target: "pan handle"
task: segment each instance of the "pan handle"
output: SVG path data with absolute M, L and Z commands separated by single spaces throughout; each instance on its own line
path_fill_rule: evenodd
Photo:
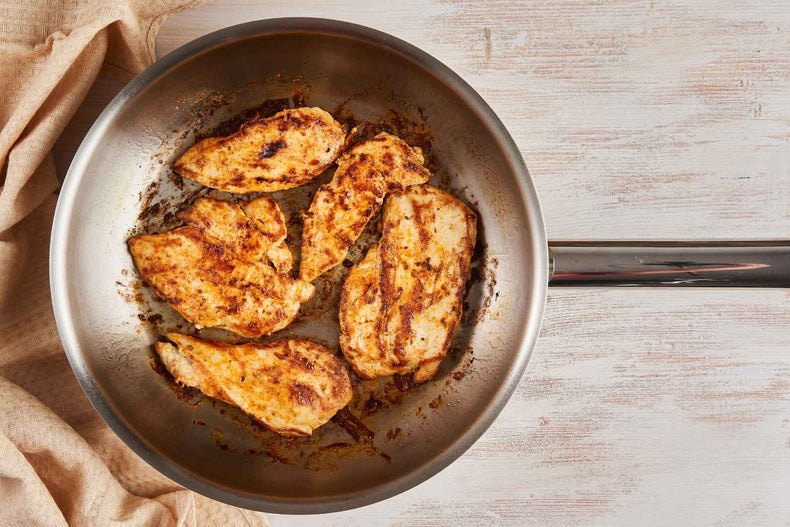
M 549 243 L 550 265 L 550 285 L 568 287 L 662 286 L 753 287 L 777 288 L 790 287 L 790 241 L 652 242 L 577 242 L 557 241 Z

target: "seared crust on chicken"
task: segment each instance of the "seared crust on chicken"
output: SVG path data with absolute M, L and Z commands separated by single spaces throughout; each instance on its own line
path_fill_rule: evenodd
M 278 271 L 284 273 L 289 272 L 292 266 L 292 256 L 285 242 L 287 231 L 285 218 L 275 200 L 269 197 L 262 197 L 244 204 L 243 209 L 231 202 L 202 197 L 195 200 L 189 208 L 179 212 L 177 216 L 185 222 L 201 231 L 208 239 L 239 257 L 253 263 L 270 260 Z
M 309 436 L 318 427 L 325 423 L 351 400 L 352 390 L 348 374 L 341 360 L 327 348 L 309 341 L 281 339 L 268 344 L 254 343 L 233 345 L 222 342 L 206 341 L 176 333 L 168 333 L 163 336 L 170 342 L 156 342 L 156 350 L 164 365 L 179 383 L 199 389 L 207 395 L 237 406 L 261 423 L 276 432 L 286 436 Z
M 269 240 L 270 246 L 266 252 L 268 258 L 279 272 L 285 273 L 290 272 L 293 264 L 293 257 L 291 251 L 286 242 L 287 226 L 285 218 L 276 201 L 269 197 L 264 196 L 246 203 L 243 207 L 243 211 L 246 216 L 255 220 L 259 231 Z
M 460 318 L 476 236 L 476 214 L 458 199 L 447 193 L 428 185 L 418 185 L 388 196 L 384 207 L 381 243 L 371 247 L 364 259 L 350 271 L 342 289 L 340 306 L 341 348 L 346 358 L 360 377 L 366 378 L 414 372 L 414 381 L 423 382 L 433 377 L 449 348 Z
M 423 165 L 424 159 L 420 149 L 411 147 L 398 137 L 385 133 L 381 133 L 370 140 L 357 144 L 338 159 L 338 168 L 332 180 L 317 191 L 309 209 L 304 215 L 300 277 L 306 281 L 311 281 L 341 262 L 368 222 L 381 205 L 386 193 L 401 190 L 409 186 L 424 183 L 429 179 L 430 173 Z
M 394 371 L 392 364 L 394 358 L 383 347 L 377 330 L 384 327 L 384 319 L 382 311 L 382 297 L 380 285 L 381 273 L 381 260 L 378 245 L 372 245 L 365 256 L 355 267 L 350 270 L 342 287 L 339 316 L 341 330 L 340 343 L 344 356 L 361 377 L 370 379 L 375 377 L 391 375 Z
M 276 226 L 262 227 L 260 218 L 268 216 L 271 222 L 285 224 L 278 208 L 270 202 L 252 203 L 253 217 L 247 216 L 236 204 L 202 197 L 179 215 L 188 225 L 165 233 L 132 237 L 128 242 L 131 254 L 140 273 L 153 290 L 185 318 L 199 327 L 219 327 L 246 337 L 267 335 L 288 325 L 297 315 L 300 305 L 311 298 L 314 292 L 312 284 L 290 277 L 286 272 L 290 267 L 290 250 L 286 259 L 281 253 L 284 236 Z M 280 260 L 271 257 L 273 249 Z M 270 260 L 280 268 L 271 267 Z
M 331 115 L 322 109 L 305 107 L 285 110 L 264 119 L 256 118 L 243 124 L 239 131 L 227 137 L 205 139 L 192 146 L 174 163 L 173 168 L 181 176 L 195 180 L 206 186 L 234 193 L 271 192 L 295 187 L 306 183 L 321 173 L 334 162 L 345 140 L 345 130 Z

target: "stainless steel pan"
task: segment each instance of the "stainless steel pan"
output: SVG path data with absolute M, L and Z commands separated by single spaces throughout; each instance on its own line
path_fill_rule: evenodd
M 368 28 L 330 20 L 282 19 L 253 22 L 225 29 L 196 40 L 161 59 L 122 90 L 94 124 L 77 153 L 62 188 L 53 227 L 50 277 L 55 314 L 64 347 L 78 380 L 99 414 L 136 453 L 168 477 L 207 496 L 246 508 L 285 513 L 318 513 L 358 507 L 397 494 L 432 476 L 462 454 L 491 424 L 519 383 L 538 334 L 549 282 L 565 285 L 788 285 L 790 263 L 786 243 L 716 243 L 693 247 L 663 244 L 548 244 L 537 197 L 519 150 L 495 114 L 472 88 L 443 64 L 407 43 Z M 310 440 L 284 440 L 251 424 L 247 418 L 229 407 L 175 388 L 165 375 L 158 374 L 150 345 L 163 330 L 195 331 L 140 285 L 125 245 L 129 234 L 173 227 L 172 211 L 206 189 L 172 176 L 168 164 L 199 135 L 266 101 L 269 106 L 307 104 L 322 106 L 368 131 L 388 127 L 427 147 L 435 184 L 449 189 L 478 210 L 482 232 L 463 323 L 450 354 L 435 380 L 418 387 L 395 386 L 393 380 L 359 383 L 351 411 L 371 433 L 343 419 L 326 424 Z M 318 297 L 284 334 L 313 338 L 337 349 L 336 295 L 346 267 L 340 266 L 320 282 Z M 324 178 L 311 186 L 275 195 L 290 216 L 293 242 L 298 244 L 298 213 Z M 347 264 L 358 259 L 376 232 L 373 228 L 360 242 Z M 231 338 L 221 332 L 203 331 L 204 337 Z

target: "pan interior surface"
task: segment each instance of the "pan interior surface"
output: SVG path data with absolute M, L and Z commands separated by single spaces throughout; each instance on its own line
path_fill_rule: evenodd
M 165 57 L 124 89 L 95 124 L 75 158 L 62 191 L 55 220 L 51 258 L 53 302 L 59 330 L 75 374 L 99 413 L 127 444 L 153 466 L 176 481 L 213 498 L 247 508 L 286 513 L 328 512 L 364 505 L 401 492 L 435 474 L 469 447 L 500 411 L 520 379 L 539 328 L 548 277 L 546 240 L 537 200 L 516 147 L 494 114 L 465 83 L 438 62 L 399 40 L 359 26 L 315 19 L 283 19 L 244 24 L 206 36 Z M 334 420 L 307 439 L 285 440 L 253 426 L 243 413 L 176 387 L 157 368 L 151 346 L 164 331 L 195 331 L 140 283 L 125 244 L 130 234 L 163 231 L 176 225 L 172 213 L 200 193 L 229 199 L 242 197 L 211 192 L 173 176 L 169 164 L 200 135 L 261 104 L 320 106 L 364 130 L 382 126 L 428 145 L 429 166 L 437 174 L 431 182 L 457 195 L 478 212 L 480 236 L 464 318 L 450 353 L 434 380 L 402 392 L 387 379 L 361 387 L 351 410 L 375 436 L 358 438 Z M 310 338 L 337 350 L 337 288 L 347 270 L 341 265 L 318 284 L 318 296 L 289 328 L 275 335 Z M 307 187 L 275 194 L 294 228 L 299 229 L 298 210 L 307 206 L 315 189 L 331 175 L 326 174 Z M 358 260 L 376 236 L 372 229 L 351 254 L 350 262 Z M 228 333 L 208 330 L 196 334 L 233 341 Z M 291 242 L 298 256 L 298 231 L 294 230 Z

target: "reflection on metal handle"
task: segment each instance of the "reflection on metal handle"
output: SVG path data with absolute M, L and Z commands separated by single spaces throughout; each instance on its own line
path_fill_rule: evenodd
M 550 286 L 697 286 L 720 287 L 790 287 L 790 241 L 736 242 L 550 242 Z

